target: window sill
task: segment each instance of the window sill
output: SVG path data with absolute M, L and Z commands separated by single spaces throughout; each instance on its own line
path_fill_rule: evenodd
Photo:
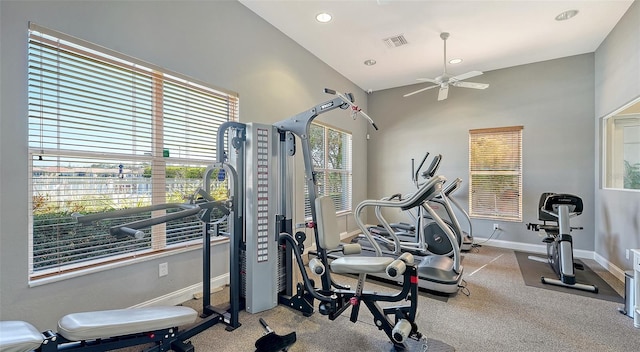
M 53 273 L 41 278 L 31 279 L 28 284 L 29 287 L 35 287 L 79 277 L 86 275 L 105 271 L 158 259 L 161 258 L 183 253 L 202 250 L 202 244 L 198 244 L 196 245 L 186 246 L 140 256 L 133 258 L 120 260 L 105 264 L 85 267 L 74 270 L 72 269 L 66 272 L 60 272 L 59 274 Z M 223 238 L 219 239 L 213 239 L 211 242 L 211 246 L 215 246 L 228 243 L 229 242 L 228 238 Z

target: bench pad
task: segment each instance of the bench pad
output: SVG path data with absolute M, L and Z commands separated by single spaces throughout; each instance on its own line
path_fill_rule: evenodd
M 44 339 L 43 335 L 33 326 L 27 322 L 19 321 L 0 321 L 0 352 L 23 352 L 32 351 L 40 347 Z
M 189 307 L 175 306 L 163 306 L 161 307 L 151 307 L 113 310 L 75 313 L 67 315 L 60 319 L 58 323 L 58 334 L 71 341 L 92 340 L 152 331 L 175 327 L 195 322 L 198 313 Z
M 330 265 L 333 272 L 338 273 L 360 274 L 361 273 L 384 273 L 388 265 L 392 263 L 394 259 L 390 257 L 380 257 L 358 256 L 345 256 L 333 260 Z

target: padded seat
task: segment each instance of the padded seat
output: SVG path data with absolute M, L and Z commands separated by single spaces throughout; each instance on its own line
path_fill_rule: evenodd
M 352 274 L 369 273 L 381 273 L 385 272 L 386 268 L 392 263 L 394 259 L 389 257 L 373 257 L 355 256 L 353 257 L 341 257 L 332 261 L 330 265 L 333 272 L 338 273 Z
M 152 331 L 175 327 L 195 322 L 198 313 L 189 307 L 173 306 L 165 306 L 161 307 L 153 307 L 87 312 L 68 314 L 58 321 L 58 334 L 71 341 L 92 340 Z
M 27 322 L 19 321 L 0 321 L 0 352 L 25 352 L 32 351 L 40 347 L 44 340 L 43 335 L 33 326 Z

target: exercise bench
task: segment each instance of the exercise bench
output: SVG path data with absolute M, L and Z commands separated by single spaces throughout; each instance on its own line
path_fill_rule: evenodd
M 172 350 L 172 345 L 189 346 L 186 350 L 194 350 L 192 346 L 180 341 L 178 327 L 195 323 L 198 313 L 192 308 L 179 306 L 161 306 L 153 307 L 85 312 L 68 314 L 58 321 L 57 333 L 50 330 L 41 333 L 32 325 L 23 321 L 0 321 L 0 352 L 26 352 L 35 351 L 39 352 L 68 351 L 105 351 L 143 344 L 156 344 L 151 350 L 164 351 Z

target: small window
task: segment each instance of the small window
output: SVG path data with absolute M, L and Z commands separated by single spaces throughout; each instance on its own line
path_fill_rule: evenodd
M 470 182 L 469 193 L 471 217 L 509 221 L 522 221 L 522 125 L 512 127 L 480 129 L 469 130 L 469 148 Z
M 351 211 L 352 207 L 352 135 L 348 133 L 329 127 L 315 123 L 311 123 L 309 140 L 313 165 L 316 172 L 317 190 L 317 196 L 330 195 L 333 199 L 337 213 L 342 212 Z M 311 212 L 308 195 L 308 190 L 305 182 L 305 218 L 311 218 Z
M 194 216 L 173 221 L 144 230 L 147 236 L 141 239 L 116 238 L 108 233 L 111 226 L 164 214 L 148 213 L 139 216 L 101 221 L 88 226 L 77 224 L 75 216 L 167 203 L 184 203 L 201 184 L 205 168 L 215 160 L 217 128 L 225 121 L 237 119 L 238 101 L 236 94 L 218 90 L 164 69 L 57 32 L 30 24 L 28 42 L 28 124 L 30 199 L 29 279 L 36 279 L 116 261 L 148 255 L 196 242 L 202 236 L 202 223 Z
M 604 187 L 612 189 L 640 190 L 640 102 L 637 101 L 619 112 L 612 115 L 604 119 L 603 123 L 604 151 Z

